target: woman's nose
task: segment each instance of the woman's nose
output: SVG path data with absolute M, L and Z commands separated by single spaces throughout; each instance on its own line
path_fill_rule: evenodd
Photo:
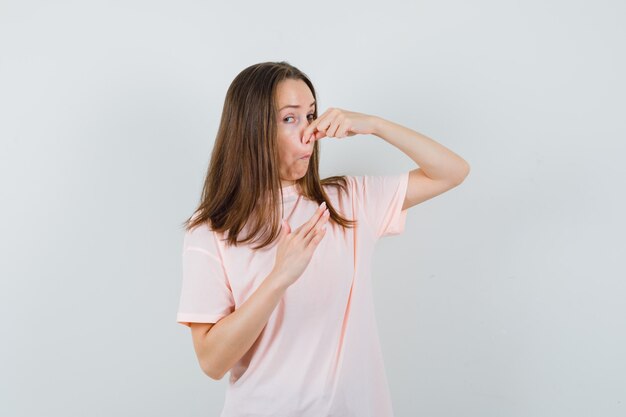
M 300 133 L 301 143 L 306 144 L 310 143 L 309 142 L 309 136 L 311 135 L 307 135 L 307 137 L 304 136 L 305 134 L 305 128 L 304 128 L 300 130 L 299 135 Z
M 300 133 L 301 138 L 301 142 L 305 144 L 309 144 L 310 143 L 312 139 L 312 135 L 310 133 L 306 134 L 306 138 L 304 135 L 305 135 L 304 130 Z

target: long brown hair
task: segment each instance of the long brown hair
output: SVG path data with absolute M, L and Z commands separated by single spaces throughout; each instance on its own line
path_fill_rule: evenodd
M 264 62 L 248 66 L 236 76 L 226 93 L 222 115 L 205 180 L 199 205 L 192 215 L 182 224 L 186 231 L 206 222 L 213 231 L 228 232 L 226 242 L 233 245 L 265 239 L 253 249 L 262 248 L 272 243 L 279 236 L 282 215 L 279 210 L 283 198 L 278 163 L 277 125 L 278 107 L 276 90 L 280 81 L 287 79 L 302 80 L 307 84 L 317 102 L 315 90 L 312 83 L 304 73 L 285 61 L 277 62 Z M 354 227 L 356 220 L 345 219 L 331 204 L 323 188 L 325 184 L 346 192 L 347 182 L 345 176 L 334 176 L 319 180 L 319 143 L 315 141 L 307 172 L 296 184 L 299 194 L 320 204 L 325 201 L 330 215 L 329 220 L 345 228 Z M 249 222 L 249 233 L 244 239 L 238 240 L 239 234 Z M 318 116 L 316 104 L 314 118 Z

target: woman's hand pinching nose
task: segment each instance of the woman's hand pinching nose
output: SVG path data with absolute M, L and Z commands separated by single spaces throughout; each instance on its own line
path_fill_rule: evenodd
M 314 140 L 318 140 L 325 137 L 333 137 L 342 138 L 359 134 L 370 134 L 374 133 L 376 126 L 376 116 L 373 116 L 361 113 L 353 112 L 337 108 L 329 108 L 321 115 L 313 120 L 304 130 L 302 136 L 302 141 L 307 142 Z

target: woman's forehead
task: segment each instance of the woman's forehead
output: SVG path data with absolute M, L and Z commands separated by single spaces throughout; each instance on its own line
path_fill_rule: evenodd
M 313 95 L 307 85 L 302 80 L 285 80 L 279 84 L 278 95 L 278 102 L 279 110 L 283 110 L 285 108 L 292 108 L 311 107 L 315 102 Z

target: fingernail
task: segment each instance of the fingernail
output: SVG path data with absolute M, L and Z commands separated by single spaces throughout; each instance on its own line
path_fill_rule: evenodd
M 325 201 L 321 203 L 319 207 L 322 208 L 324 208 L 326 206 L 326 202 Z

